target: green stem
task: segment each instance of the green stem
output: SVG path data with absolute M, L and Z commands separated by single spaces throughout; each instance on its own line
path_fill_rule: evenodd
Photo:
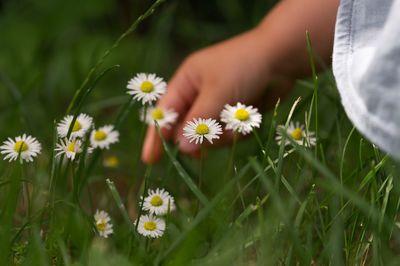
M 232 146 L 229 158 L 228 167 L 227 171 L 225 175 L 224 182 L 229 177 L 234 167 L 234 160 L 236 148 L 237 140 L 239 136 L 237 131 L 234 131 L 233 140 Z
M 147 127 L 146 120 L 148 109 L 148 105 L 146 104 L 144 105 L 143 114 L 143 118 L 142 116 L 143 121 L 140 133 L 140 140 L 139 147 L 137 155 L 135 168 L 136 168 L 140 161 L 140 157 L 143 146 L 144 138 Z
M 138 166 L 140 162 L 140 159 L 141 151 L 143 147 L 144 138 L 146 129 L 147 128 L 146 124 L 146 120 L 148 109 L 148 104 L 144 105 L 143 113 L 143 117 L 142 118 L 143 122 L 141 127 L 139 140 L 140 140 L 138 151 L 136 156 L 136 160 L 134 162 L 133 168 L 135 172 L 134 181 L 130 186 L 129 190 L 129 196 L 132 195 L 137 195 L 143 182 L 143 179 L 139 172 Z
M 260 137 L 255 129 L 254 131 L 253 129 L 253 133 L 256 139 L 258 144 L 260 147 L 261 151 L 263 155 L 263 161 L 265 160 L 266 156 L 266 152 Z
M 31 203 L 30 199 L 29 188 L 28 186 L 29 184 L 26 178 L 25 168 L 22 163 L 21 166 L 21 180 L 23 180 L 22 183 L 22 188 L 25 195 L 26 207 L 27 214 L 28 220 L 28 221 L 30 220 L 31 212 Z
M 204 171 L 205 157 L 205 145 L 203 144 L 201 144 L 200 153 L 200 165 L 199 174 L 198 187 L 201 191 L 201 189 L 203 178 Z
M 133 96 L 129 98 L 129 99 L 120 110 L 115 121 L 114 125 L 116 129 L 119 129 L 122 124 L 122 123 L 126 118 L 129 113 L 130 109 L 133 107 L 134 103 Z
M 203 179 L 204 166 L 205 156 L 205 145 L 203 144 L 201 144 L 200 153 L 200 164 L 199 171 L 198 184 L 198 188 L 201 192 L 201 188 Z M 198 213 L 200 206 L 200 200 L 198 199 L 196 204 L 195 211 L 196 215 Z
M 236 176 L 236 171 L 234 171 L 235 166 L 234 165 L 234 161 L 236 148 L 237 142 L 239 136 L 237 131 L 235 131 L 234 134 L 233 138 L 233 142 L 231 152 L 229 161 L 228 165 L 228 169 L 227 173 L 228 173 L 227 177 L 229 177 L 229 176 L 233 169 L 233 174 L 235 178 Z M 239 196 L 241 200 L 242 205 L 245 210 L 246 207 L 244 201 L 243 195 L 242 194 L 242 190 L 240 185 L 240 181 L 237 179 L 237 185 Z M 226 180 L 227 179 L 223 180 L 226 181 Z
M 242 193 L 243 190 L 242 189 L 240 185 L 240 181 L 238 179 L 237 181 L 237 186 L 240 199 L 242 204 L 243 210 L 243 212 L 246 208 L 246 207 Z
M 175 157 L 175 153 L 172 152 L 171 148 L 169 148 L 166 142 L 166 141 L 160 131 L 160 129 L 157 123 L 156 123 L 155 127 L 160 138 L 165 151 L 176 170 L 179 175 L 193 193 L 199 200 L 203 205 L 204 206 L 206 206 L 209 202 L 206 196 L 201 192 L 187 172 Z
M 140 203 L 138 216 L 136 222 L 135 226 L 136 232 L 137 230 L 141 216 L 143 211 L 143 207 L 145 195 L 147 193 L 148 185 L 148 178 L 150 177 L 152 169 L 152 164 L 148 164 L 150 165 L 147 165 L 146 170 L 144 177 L 144 187 Z

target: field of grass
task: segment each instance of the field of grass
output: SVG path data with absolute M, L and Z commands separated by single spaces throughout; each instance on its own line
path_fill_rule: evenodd
M 42 145 L 42 153 L 31 163 L 0 161 L 0 265 L 398 265 L 400 250 L 400 224 L 398 216 L 400 197 L 399 164 L 361 136 L 346 117 L 330 69 L 297 82 L 295 90 L 272 110 L 263 112 L 263 123 L 257 133 L 230 146 L 208 149 L 206 157 L 201 161 L 177 153 L 177 146 L 164 142 L 166 154 L 161 162 L 151 166 L 143 165 L 139 160 L 144 128 L 139 118 L 140 103 L 134 103 L 126 92 L 126 83 L 138 72 L 156 73 L 168 80 L 182 59 L 190 52 L 243 31 L 255 25 L 275 2 L 262 0 L 166 1 L 152 9 L 149 1 L 100 1 L 20 0 L 0 2 L 0 142 L 25 133 L 36 137 Z M 106 151 L 95 150 L 71 163 L 62 157 L 54 158 L 54 150 L 57 139 L 55 126 L 67 113 L 78 115 L 81 111 L 93 117 L 96 125 L 115 124 L 120 133 L 120 141 Z M 134 222 L 139 214 L 140 197 L 145 189 L 143 178 L 148 188 L 165 188 L 175 199 L 176 209 L 165 217 L 167 226 L 163 236 L 156 239 L 146 238 L 137 233 Z M 292 141 L 288 146 L 278 145 L 275 140 L 277 125 L 287 125 L 291 120 L 306 124 L 306 130 L 316 132 L 317 145 L 308 149 Z M 97 209 L 109 212 L 114 231 L 108 238 L 99 237 L 93 216 Z

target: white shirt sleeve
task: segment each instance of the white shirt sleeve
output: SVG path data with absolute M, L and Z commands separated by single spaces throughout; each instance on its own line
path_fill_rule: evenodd
M 336 25 L 333 58 L 333 70 L 344 108 L 348 116 L 358 130 L 372 142 L 395 157 L 400 158 L 400 0 L 342 0 L 338 12 Z

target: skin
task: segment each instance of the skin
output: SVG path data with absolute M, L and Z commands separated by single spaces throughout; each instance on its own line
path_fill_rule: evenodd
M 291 88 L 295 79 L 309 74 L 310 70 L 307 53 L 305 32 L 309 31 L 311 36 L 314 50 L 323 61 L 329 63 L 331 58 L 334 34 L 334 29 L 339 0 L 285 0 L 277 4 L 273 10 L 266 15 L 259 25 L 246 32 L 227 40 L 195 52 L 187 57 L 170 80 L 167 93 L 162 97 L 157 105 L 161 107 L 172 108 L 179 114 L 180 121 L 169 130 L 162 129 L 162 134 L 168 139 L 172 139 L 179 144 L 180 151 L 189 154 L 196 154 L 201 146 L 188 142 L 182 135 L 185 122 L 197 118 L 218 118 L 225 104 L 233 104 L 240 102 L 247 104 L 256 104 L 264 94 L 267 98 L 267 105 L 274 104 L 279 97 L 285 95 Z M 146 163 L 155 163 L 161 156 L 163 151 L 160 140 L 154 127 L 149 127 L 146 136 L 142 152 L 142 160 Z M 232 138 L 232 134 L 225 132 L 220 142 L 227 142 Z

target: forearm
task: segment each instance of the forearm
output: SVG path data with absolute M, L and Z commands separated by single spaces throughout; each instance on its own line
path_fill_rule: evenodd
M 286 0 L 279 3 L 263 20 L 254 30 L 260 36 L 260 40 L 264 45 L 264 53 L 263 57 L 267 59 L 271 73 L 296 78 L 308 74 L 310 70 L 308 59 L 306 41 L 306 31 L 310 31 L 314 52 L 323 60 L 328 64 L 331 59 L 334 35 L 334 28 L 339 0 Z

